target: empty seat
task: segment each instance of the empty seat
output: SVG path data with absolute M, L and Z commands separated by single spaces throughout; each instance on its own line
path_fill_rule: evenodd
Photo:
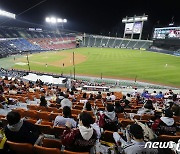
M 36 124 L 36 125 L 39 129 L 41 133 L 48 134 L 53 134 L 52 131 L 52 127 L 50 125 Z
M 37 119 L 37 111 L 31 110 L 27 110 L 29 111 L 25 111 L 24 114 L 25 117 L 30 117 L 32 119 Z
M 165 142 L 173 141 L 177 143 L 180 138 L 180 135 L 173 136 L 169 135 L 162 135 L 158 136 L 158 141 Z
M 37 112 L 37 119 L 40 119 L 48 121 L 50 120 L 50 113 L 48 112 Z
M 24 120 L 33 124 L 35 124 L 37 121 L 38 120 L 30 119 L 26 119 Z
M 9 148 L 10 149 L 17 154 L 25 154 L 23 153 L 28 154 L 34 154 L 33 151 L 33 145 L 28 143 L 17 143 L 9 141 L 6 142 Z
M 56 148 L 61 149 L 62 145 L 61 141 L 56 139 L 52 139 L 44 138 L 42 141 L 42 146 L 48 148 Z
M 27 108 L 30 110 L 38 110 L 39 108 L 39 106 L 35 105 L 27 105 Z
M 36 145 L 35 144 L 34 149 L 35 154 L 60 154 L 60 149 L 56 148 L 48 148 Z
M 59 113 L 63 112 L 58 109 L 54 107 L 48 107 L 48 112 Z
M 121 120 L 120 118 L 120 122 L 123 128 L 124 128 L 128 125 L 134 124 L 134 121 L 127 119 L 125 119 Z
M 57 138 L 61 136 L 63 133 L 63 132 L 66 128 L 63 126 L 56 126 L 52 128 L 52 134 L 56 136 Z
M 48 125 L 53 126 L 53 123 L 48 121 L 41 121 L 41 125 Z
M 111 131 L 105 130 L 101 137 L 101 140 L 108 142 L 115 143 L 115 141 L 113 137 L 113 133 L 115 132 Z M 118 132 L 120 136 L 121 135 L 122 137 L 123 133 L 122 132 Z
M 151 120 L 154 116 L 155 115 L 151 115 L 145 114 L 141 116 L 141 120 Z
M 83 108 L 83 106 L 79 105 L 75 105 L 73 108 L 73 109 L 82 110 Z
M 77 114 L 77 115 L 81 113 L 81 110 L 73 109 L 71 111 L 72 114 Z
M 89 154 L 89 152 L 76 152 L 65 150 L 61 153 L 66 154 Z

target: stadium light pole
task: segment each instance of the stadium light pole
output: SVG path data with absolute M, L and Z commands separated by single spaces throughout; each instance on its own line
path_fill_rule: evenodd
M 27 59 L 29 72 L 30 72 L 30 67 L 28 54 L 27 52 Z
M 74 51 L 73 54 L 73 65 L 74 77 L 74 81 L 75 79 L 75 62 Z

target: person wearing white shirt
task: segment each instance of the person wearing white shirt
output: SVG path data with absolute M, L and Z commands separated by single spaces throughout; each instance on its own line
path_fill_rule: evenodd
M 68 99 L 68 95 L 67 94 L 63 97 L 65 98 L 61 101 L 61 108 L 65 108 L 63 107 L 67 106 L 71 108 L 72 108 L 72 102 Z
M 73 128 L 75 128 L 77 126 L 77 122 L 71 117 L 71 109 L 67 106 L 66 105 L 63 109 L 63 116 L 58 115 L 55 119 L 54 124 L 54 126 L 65 126 L 66 122 L 68 121 L 70 123 Z
M 110 98 L 111 96 L 111 100 L 114 101 L 115 101 L 116 97 L 114 94 L 114 92 L 112 92 Z
M 156 91 L 153 91 L 153 93 L 151 93 L 151 96 L 155 97 L 157 95 Z

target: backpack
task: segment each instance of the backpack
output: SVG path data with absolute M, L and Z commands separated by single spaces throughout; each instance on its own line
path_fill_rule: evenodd
M 104 121 L 105 115 L 103 114 L 99 114 L 99 120 L 98 124 L 99 122 L 99 127 L 103 128 L 105 124 L 105 119 Z
M 147 124 L 144 124 L 136 120 L 135 121 L 136 123 L 141 126 L 144 131 L 144 139 L 145 141 L 149 141 L 155 139 L 157 137 L 154 132 L 153 132 L 151 128 L 149 128 Z
M 108 142 L 104 141 L 100 141 L 100 144 L 98 146 L 98 152 L 102 153 L 103 154 L 117 154 L 118 152 L 116 150 L 116 145 L 113 143 Z

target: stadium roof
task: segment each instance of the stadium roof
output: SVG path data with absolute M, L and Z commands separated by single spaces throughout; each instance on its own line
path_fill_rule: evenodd
M 134 1 L 130 0 L 122 1 L 114 0 L 108 1 L 98 0 L 77 0 L 75 1 L 59 0 L 7 0 L 0 3 L 0 9 L 2 9 L 16 14 L 17 19 L 43 25 L 45 25 L 45 16 L 53 15 L 61 18 L 65 18 L 69 21 L 63 26 L 67 29 L 84 32 L 107 35 L 108 35 L 110 31 L 110 35 L 115 36 L 116 32 L 120 36 L 122 36 L 124 25 L 121 21 L 123 17 L 130 16 L 146 14 L 150 17 L 147 23 L 146 21 L 144 34 L 152 34 L 153 27 L 162 25 L 163 26 L 167 26 L 173 19 L 176 24 L 180 24 L 179 11 L 178 0 L 172 0 L 171 2 L 162 0 L 142 0 Z M 0 25 L 5 21 L 0 20 Z

